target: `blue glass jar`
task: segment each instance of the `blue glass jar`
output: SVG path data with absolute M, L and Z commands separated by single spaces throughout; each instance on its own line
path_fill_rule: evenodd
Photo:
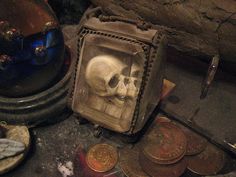
M 1 0 L 0 5 L 1 9 L 5 9 L 0 12 L 0 95 L 8 97 L 17 97 L 28 96 L 42 91 L 48 88 L 54 84 L 60 79 L 59 75 L 62 69 L 64 60 L 64 42 L 63 35 L 60 29 L 58 22 L 50 8 L 44 0 L 35 0 L 31 1 L 25 0 L 20 0 L 16 1 L 12 0 Z

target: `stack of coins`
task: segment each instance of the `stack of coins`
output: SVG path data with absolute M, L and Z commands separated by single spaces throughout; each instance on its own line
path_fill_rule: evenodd
M 207 144 L 207 146 L 205 150 L 198 154 L 193 156 L 189 156 L 186 158 L 188 163 L 188 167 L 187 168 L 192 172 L 201 175 L 215 175 L 223 168 L 225 161 L 225 153 L 221 150 L 219 149 L 215 146 L 211 144 Z
M 92 146 L 88 151 L 84 160 L 79 159 L 81 164 L 85 160 L 85 174 L 82 175 L 89 177 L 98 177 L 101 175 L 107 176 L 110 171 L 113 174 L 111 170 L 115 167 L 118 160 L 119 160 L 119 166 L 126 177 L 180 177 L 187 169 L 194 173 L 201 175 L 210 175 L 217 174 L 222 168 L 224 164 L 225 155 L 223 151 L 212 145 L 207 140 L 191 130 L 165 117 L 158 117 L 149 128 L 148 130 L 141 140 L 141 141 L 134 145 L 128 145 L 119 151 L 119 156 L 116 148 L 108 144 L 103 143 Z
M 138 146 L 131 148 L 127 147 L 123 148 L 120 152 L 120 158 L 119 165 L 126 177 L 148 177 L 150 176 L 143 171 L 139 162 L 139 156 L 140 152 Z
M 186 159 L 188 164 L 187 168 L 192 172 L 201 175 L 214 175 L 218 173 L 223 167 L 225 162 L 225 153 L 221 150 L 215 146 L 209 143 L 206 139 L 195 133 L 186 127 L 180 126 L 181 128 L 184 132 L 187 138 L 187 142 Z
M 163 177 L 177 177 L 181 176 L 184 172 L 187 166 L 186 160 L 184 157 L 186 153 L 187 142 L 186 137 L 183 131 L 177 126 L 174 123 L 166 121 L 156 121 L 147 134 L 143 139 L 143 143 L 141 145 L 139 157 L 139 162 L 142 168 L 149 176 L 154 177 L 162 176 Z

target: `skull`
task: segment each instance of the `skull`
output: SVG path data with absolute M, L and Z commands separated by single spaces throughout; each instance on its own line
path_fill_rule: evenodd
M 120 60 L 113 56 L 109 55 L 100 55 L 91 59 L 88 64 L 86 70 L 85 75 L 86 81 L 89 86 L 94 93 L 102 97 L 108 97 L 110 101 L 115 102 L 115 104 L 123 104 L 126 98 L 134 99 L 138 92 L 137 84 L 138 80 L 137 75 L 140 71 L 140 67 L 136 64 L 133 64 L 131 68 L 130 73 L 127 73 L 129 67 L 124 63 Z

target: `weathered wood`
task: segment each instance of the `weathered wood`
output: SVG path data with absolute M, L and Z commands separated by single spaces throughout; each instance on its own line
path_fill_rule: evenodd
M 165 31 L 169 40 L 169 45 L 181 51 L 188 52 L 192 54 L 212 56 L 216 54 L 219 51 L 221 58 L 230 61 L 236 61 L 236 0 L 134 0 L 91 0 L 94 5 L 101 6 L 104 10 L 104 11 L 110 14 L 117 15 L 134 19 L 143 19 L 152 23 L 155 24 L 155 27 Z

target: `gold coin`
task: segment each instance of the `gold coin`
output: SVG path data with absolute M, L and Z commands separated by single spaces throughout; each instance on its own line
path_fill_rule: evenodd
M 114 147 L 108 144 L 98 144 L 89 149 L 89 150 L 86 156 L 86 160 L 88 167 L 97 172 L 106 172 L 114 168 L 118 160 L 118 156 L 117 149 Z

